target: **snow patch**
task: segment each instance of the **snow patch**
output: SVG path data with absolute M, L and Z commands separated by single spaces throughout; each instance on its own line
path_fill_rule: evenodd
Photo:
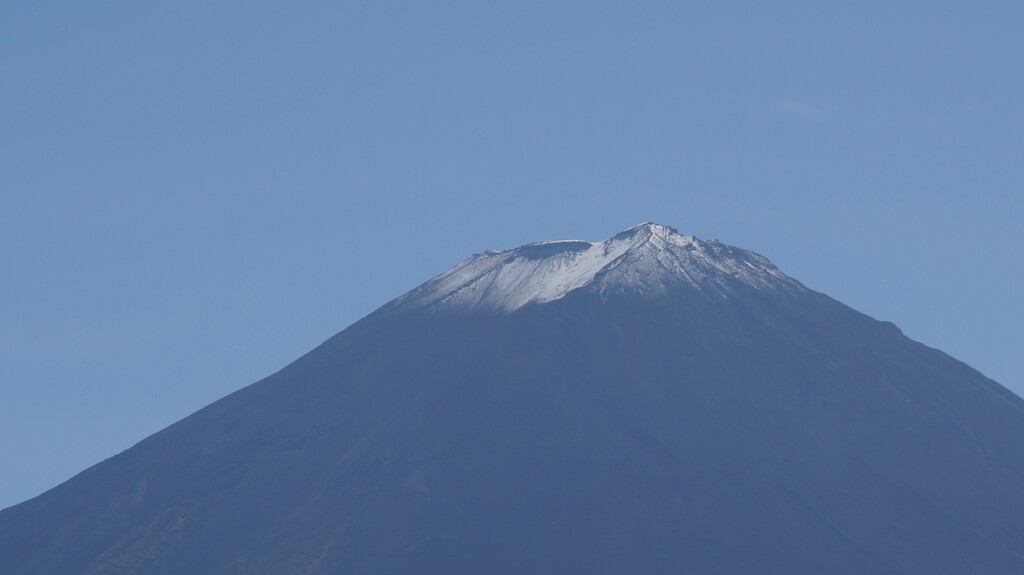
M 712 290 L 723 294 L 736 282 L 763 289 L 781 285 L 802 289 L 799 283 L 783 274 L 763 256 L 714 241 L 702 241 L 692 236 L 682 235 L 672 228 L 648 222 L 626 230 L 603 242 L 593 243 L 576 240 L 543 241 L 504 251 L 489 251 L 474 256 L 396 300 L 391 304 L 425 308 L 444 308 L 489 309 L 504 312 L 511 312 L 527 304 L 554 301 L 579 288 L 594 285 L 603 292 L 632 291 L 649 295 L 665 292 L 673 283 L 684 282 L 702 291 Z

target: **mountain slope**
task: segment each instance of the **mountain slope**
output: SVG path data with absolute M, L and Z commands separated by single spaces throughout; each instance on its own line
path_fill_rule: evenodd
M 761 256 L 645 223 L 602 243 L 554 242 L 476 256 L 378 310 L 271 377 L 230 395 L 36 498 L 0 512 L 0 572 L 6 573 L 765 573 L 1021 573 L 1024 558 L 1024 402 L 967 366 L 788 278 Z

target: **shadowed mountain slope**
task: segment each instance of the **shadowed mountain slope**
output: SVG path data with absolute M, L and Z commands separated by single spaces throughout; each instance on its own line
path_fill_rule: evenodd
M 22 574 L 449 573 L 1020 574 L 1024 568 L 1024 401 L 960 362 L 907 338 L 892 324 L 876 321 L 800 284 L 754 253 L 644 223 L 603 242 L 547 242 L 477 255 L 369 315 L 279 372 L 212 404 L 34 499 L 0 512 L 0 572 Z

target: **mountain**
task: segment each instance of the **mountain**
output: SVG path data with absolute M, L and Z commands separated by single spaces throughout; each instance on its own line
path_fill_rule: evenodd
M 658 573 L 713 574 L 1020 574 L 1024 567 L 1024 401 L 961 362 L 907 338 L 892 324 L 872 319 L 786 276 L 761 255 L 645 223 L 599 243 L 561 240 L 478 254 L 384 306 L 273 375 L 210 405 L 34 499 L 0 512 L 0 574 L 25 574 Z

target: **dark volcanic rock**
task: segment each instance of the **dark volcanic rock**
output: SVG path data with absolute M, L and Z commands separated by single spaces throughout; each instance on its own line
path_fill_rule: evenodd
M 477 256 L 356 323 L 276 374 L 218 401 L 39 497 L 0 512 L 0 572 L 7 574 L 461 573 L 1014 574 L 1024 573 L 1024 401 L 960 362 L 903 336 L 895 326 L 867 317 L 788 278 L 758 255 L 644 224 L 603 243 L 540 244 Z

